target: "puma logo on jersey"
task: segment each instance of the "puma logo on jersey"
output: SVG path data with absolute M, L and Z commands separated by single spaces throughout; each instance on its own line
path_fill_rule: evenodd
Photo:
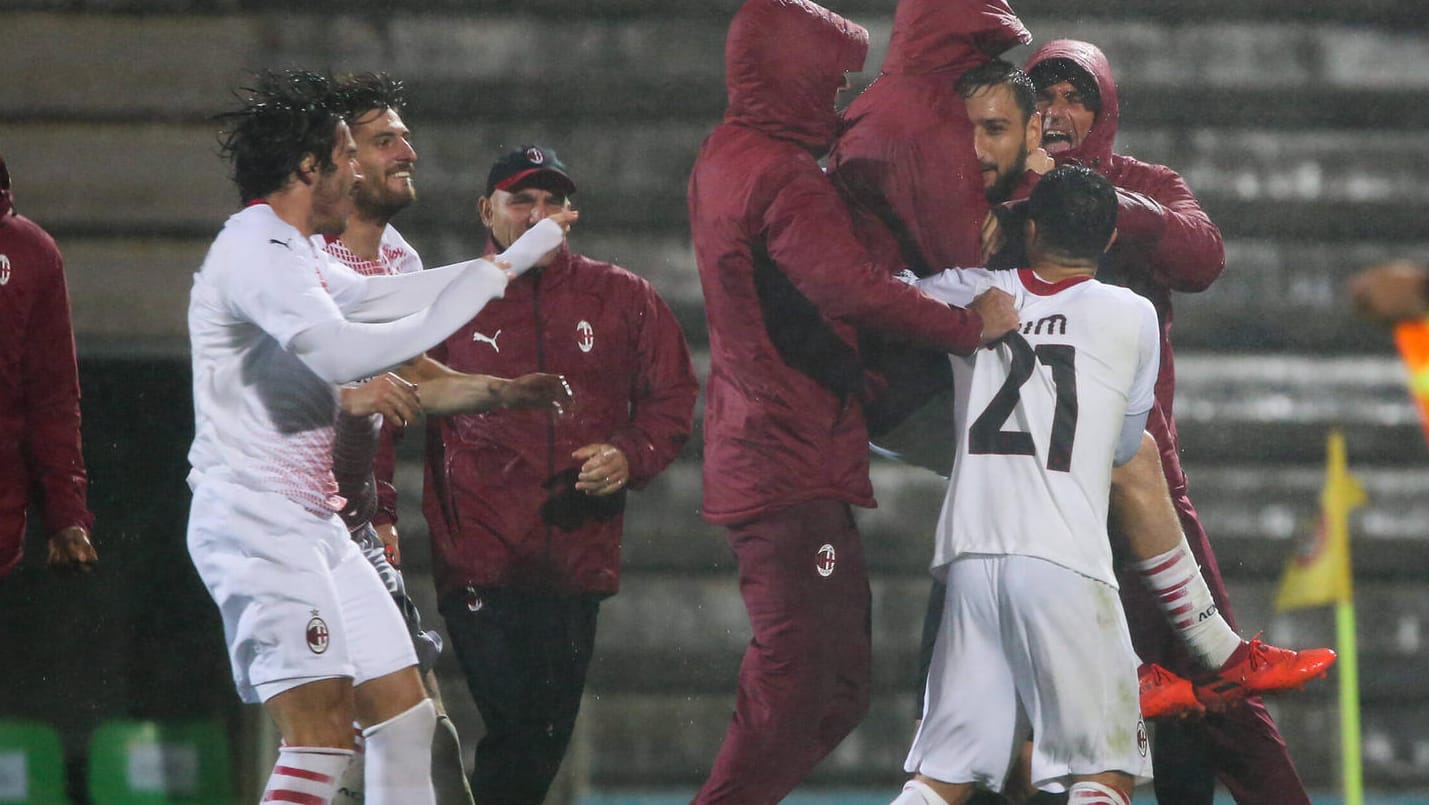
M 495 351 L 499 354 L 500 350 L 497 341 L 503 330 L 497 330 L 494 335 L 488 336 L 480 332 L 473 332 L 472 340 L 475 342 L 482 342 L 490 344 Z
M 270 238 L 269 243 L 275 244 L 283 247 L 287 249 L 291 250 L 291 246 L 288 242 Z

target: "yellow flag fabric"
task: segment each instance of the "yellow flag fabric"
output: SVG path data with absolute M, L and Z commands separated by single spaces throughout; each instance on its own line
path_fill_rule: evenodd
M 1341 431 L 1333 430 L 1328 437 L 1326 475 L 1320 498 L 1321 512 L 1313 535 L 1291 559 L 1282 578 L 1275 604 L 1276 611 L 1281 611 L 1325 605 L 1352 600 L 1352 581 L 1348 526 L 1350 511 L 1364 504 L 1366 497 L 1360 482 L 1348 472 L 1344 437 Z

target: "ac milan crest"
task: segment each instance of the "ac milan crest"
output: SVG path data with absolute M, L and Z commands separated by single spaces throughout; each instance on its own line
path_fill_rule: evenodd
M 542 150 L 536 147 L 529 147 L 525 153 L 526 158 L 532 165 L 542 165 L 545 161 L 545 156 Z
M 1147 757 L 1149 746 L 1149 740 L 1145 723 L 1143 719 L 1138 719 L 1136 734 L 1137 744 L 1138 751 L 1142 757 Z
M 583 353 L 588 353 L 593 349 L 594 343 L 594 334 L 593 327 L 587 320 L 582 320 L 577 325 L 577 345 Z
M 836 552 L 834 546 L 826 543 L 818 549 L 815 566 L 816 570 L 821 577 L 828 577 L 832 575 L 835 569 L 836 559 Z
M 8 284 L 11 276 L 11 262 L 7 255 L 0 254 L 0 286 Z
M 316 610 L 307 625 L 306 630 L 306 639 L 309 649 L 316 654 L 322 654 L 328 649 L 330 642 L 330 636 L 328 627 L 324 620 L 316 615 Z

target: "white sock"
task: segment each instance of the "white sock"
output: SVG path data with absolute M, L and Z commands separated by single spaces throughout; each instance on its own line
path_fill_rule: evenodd
M 1131 801 L 1129 794 L 1099 783 L 1087 781 L 1080 781 L 1073 784 L 1069 789 L 1068 805 L 1130 805 Z
M 1218 611 L 1207 585 L 1183 536 L 1177 547 L 1153 558 L 1139 561 L 1133 564 L 1157 598 L 1161 608 L 1187 645 L 1212 670 L 1219 669 L 1243 641 L 1230 627 Z
M 365 766 L 364 743 L 361 726 L 354 722 L 354 754 L 351 760 L 339 778 L 339 783 L 332 801 L 333 805 L 361 805 L 364 801 L 364 784 Z
M 335 793 L 342 773 L 354 754 L 352 750 L 323 747 L 296 747 L 282 746 L 262 799 L 263 802 L 312 803 L 330 804 Z
M 435 796 L 431 778 L 431 744 L 436 720 L 435 709 L 430 699 L 423 699 L 419 704 L 388 720 L 364 730 L 366 767 L 365 782 L 365 802 L 369 805 L 435 805 Z
M 890 805 L 947 805 L 946 801 L 929 786 L 919 780 L 910 780 L 905 785 L 901 793 Z

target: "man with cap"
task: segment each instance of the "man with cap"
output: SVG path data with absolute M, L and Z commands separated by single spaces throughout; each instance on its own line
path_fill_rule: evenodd
M 52 238 L 37 224 L 14 211 L 8 171 L 0 155 L 0 324 L 5 330 L 0 343 L 0 479 L 0 579 L 9 573 L 21 559 L 31 493 L 43 508 L 43 524 L 49 540 L 47 561 L 51 568 L 89 571 L 98 559 L 89 538 L 93 520 L 86 503 L 87 476 L 81 449 L 79 385 L 67 287 L 60 253 Z
M 471 786 L 476 801 L 514 805 L 542 803 L 572 734 L 594 645 L 599 603 L 618 591 L 622 531 L 627 489 L 640 489 L 675 458 L 690 435 L 698 387 L 684 337 L 672 313 L 647 281 L 620 267 L 574 253 L 564 242 L 430 354 L 455 370 L 511 376 L 532 372 L 560 373 L 575 394 L 566 412 L 499 410 L 429 420 L 424 512 L 430 528 L 439 606 L 487 733 L 478 744 Z M 493 163 L 478 209 L 494 252 L 543 219 L 568 208 L 576 185 L 552 149 L 533 145 L 514 150 Z

